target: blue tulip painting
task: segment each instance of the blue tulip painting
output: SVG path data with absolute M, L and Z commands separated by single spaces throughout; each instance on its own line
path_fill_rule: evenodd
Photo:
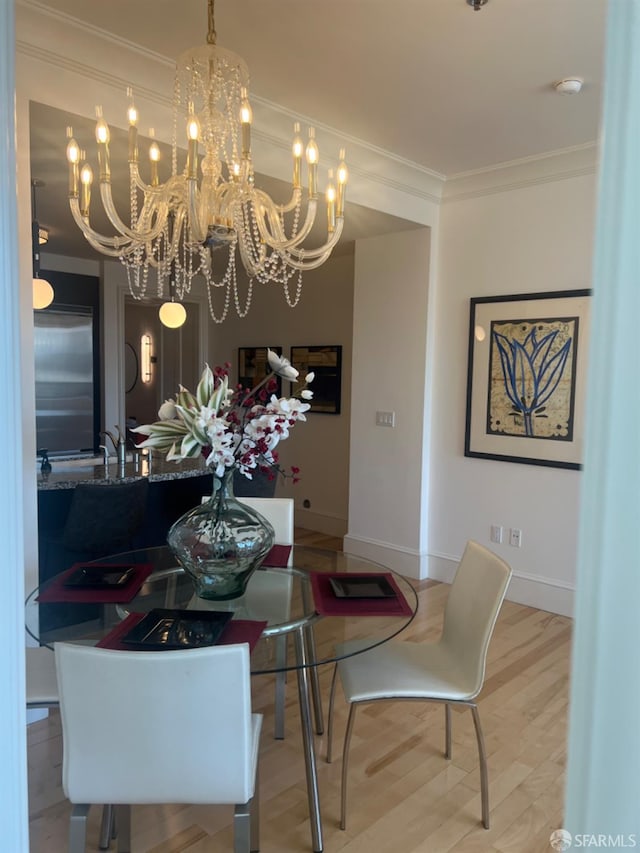
M 487 434 L 562 441 L 573 441 L 576 355 L 579 317 L 492 321 L 491 326 L 491 341 L 487 419 Z

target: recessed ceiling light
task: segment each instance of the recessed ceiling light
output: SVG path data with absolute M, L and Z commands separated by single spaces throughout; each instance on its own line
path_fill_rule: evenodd
M 555 90 L 560 94 L 565 94 L 570 95 L 577 94 L 580 92 L 583 85 L 583 79 L 576 77 L 572 77 L 570 78 L 565 78 L 555 83 L 554 86 Z

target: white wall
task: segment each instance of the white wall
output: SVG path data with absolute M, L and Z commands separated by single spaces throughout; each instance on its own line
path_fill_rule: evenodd
M 342 345 L 342 402 L 340 415 L 308 414 L 306 423 L 298 424 L 279 448 L 282 467 L 294 465 L 300 468 L 300 482 L 294 485 L 290 480 L 278 482 L 277 495 L 295 498 L 296 524 L 331 535 L 342 536 L 346 532 L 348 505 L 350 400 L 351 396 L 351 361 L 353 321 L 353 281 L 354 257 L 352 253 L 333 257 L 317 270 L 304 273 L 302 295 L 298 306 L 291 310 L 277 285 L 256 285 L 252 307 L 246 318 L 240 319 L 232 311 L 222 325 L 211 325 L 209 354 L 211 366 L 228 361 L 232 363 L 232 378 L 237 379 L 238 346 L 282 346 L 285 357 L 290 358 L 290 346 L 311 345 Z M 312 506 L 306 511 L 302 505 L 306 498 Z M 289 383 L 284 383 L 283 393 L 289 393 Z
M 468 342 L 469 302 L 470 297 L 585 288 L 590 286 L 595 200 L 595 177 L 591 174 L 445 203 L 442 209 L 436 306 L 435 357 L 429 517 L 430 576 L 449 580 L 469 537 L 491 546 L 513 565 L 514 575 L 508 597 L 528 604 L 561 613 L 571 613 L 575 575 L 580 472 L 576 471 L 464 457 L 465 402 Z M 523 529 L 521 549 L 488 542 L 491 524 Z
M 427 339 L 430 275 L 431 229 L 419 229 L 358 241 L 356 247 L 354 306 L 349 531 L 344 543 L 345 550 L 375 559 L 407 575 L 420 578 L 425 575 L 423 518 L 426 514 L 423 484 L 427 464 L 426 442 L 429 426 L 427 406 Z M 395 428 L 376 426 L 376 411 L 395 412 Z

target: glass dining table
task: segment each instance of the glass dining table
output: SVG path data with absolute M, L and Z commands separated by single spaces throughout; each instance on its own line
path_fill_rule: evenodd
M 259 626 L 251 641 L 251 673 L 257 675 L 296 672 L 313 851 L 319 853 L 324 848 L 312 716 L 312 704 L 317 734 L 323 734 L 323 721 L 317 668 L 337 661 L 336 645 L 357 638 L 359 653 L 386 642 L 406 629 L 416 614 L 419 599 L 411 583 L 385 566 L 345 553 L 298 545 L 292 548 L 292 565 L 259 569 L 252 576 L 242 597 L 227 601 L 208 601 L 196 597 L 190 578 L 177 563 L 171 551 L 165 546 L 120 553 L 93 562 L 103 567 L 145 567 L 145 578 L 131 599 L 125 603 L 114 601 L 118 594 L 103 596 L 110 601 L 79 600 L 75 590 L 57 597 L 51 593 L 64 588 L 58 575 L 30 592 L 25 605 L 26 632 L 39 644 L 52 648 L 56 641 L 93 642 L 104 646 L 126 621 L 158 609 L 177 611 L 232 611 L 230 626 Z M 370 599 L 361 585 L 367 575 L 377 582 Z M 287 656 L 285 651 L 289 635 L 293 640 L 294 656 Z

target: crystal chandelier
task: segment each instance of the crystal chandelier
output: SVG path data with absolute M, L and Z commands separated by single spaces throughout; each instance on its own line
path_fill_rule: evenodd
M 308 238 L 318 213 L 318 148 L 312 127 L 305 148 L 298 123 L 294 124 L 292 189 L 289 201 L 279 204 L 255 185 L 251 148 L 252 112 L 248 97 L 249 72 L 241 56 L 217 46 L 214 19 L 214 0 L 208 0 L 208 44 L 184 52 L 177 60 L 173 102 L 174 111 L 171 176 L 161 184 L 159 170 L 160 149 L 154 140 L 149 149 L 149 184 L 144 181 L 139 171 L 137 113 L 130 88 L 128 116 L 128 154 L 130 185 L 130 225 L 121 220 L 112 197 L 109 145 L 110 133 L 99 106 L 96 110 L 96 133 L 101 201 L 116 236 L 105 236 L 92 229 L 89 212 L 93 172 L 68 127 L 69 201 L 73 218 L 92 247 L 103 254 L 121 260 L 127 270 L 130 292 L 137 299 L 152 296 L 169 299 L 162 308 L 181 302 L 197 276 L 205 282 L 212 319 L 220 324 L 227 317 L 232 297 L 238 316 L 245 317 L 250 308 L 254 283 L 280 283 L 288 304 L 293 308 L 300 299 L 303 271 L 317 268 L 327 260 L 340 237 L 344 222 L 345 192 L 348 174 L 342 149 L 336 170 L 329 169 L 326 190 L 327 240 L 320 246 L 308 246 Z M 250 280 L 244 299 L 239 294 L 235 260 L 238 253 Z M 182 166 L 177 133 L 186 127 L 187 160 Z M 307 188 L 302 187 L 302 156 L 307 161 Z M 214 295 L 218 288 L 223 294 L 219 311 L 214 308 Z

